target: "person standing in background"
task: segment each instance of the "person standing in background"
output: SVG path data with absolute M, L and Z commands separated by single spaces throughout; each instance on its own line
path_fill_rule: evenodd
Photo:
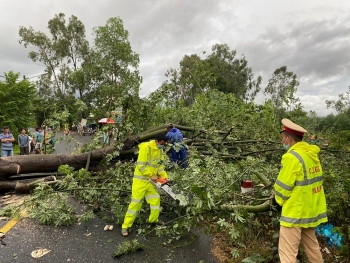
M 3 133 L 0 134 L 1 146 L 2 148 L 1 157 L 12 156 L 13 156 L 13 146 L 12 142 L 15 140 L 12 134 L 12 133 L 9 132 L 9 128 L 8 126 L 4 126 L 3 129 Z
M 29 155 L 29 141 L 30 143 L 29 137 L 26 133 L 26 130 L 23 128 L 20 135 L 18 135 L 18 144 L 20 148 L 20 155 Z
M 42 135 L 42 130 L 39 126 L 38 128 L 37 126 L 36 131 L 34 135 L 33 140 L 35 147 L 35 153 L 41 153 L 42 145 L 42 140 L 43 142 Z

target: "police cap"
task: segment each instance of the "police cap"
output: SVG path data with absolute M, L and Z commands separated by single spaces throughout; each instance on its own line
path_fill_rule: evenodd
M 285 131 L 299 136 L 303 136 L 305 132 L 306 134 L 307 132 L 307 130 L 306 130 L 302 127 L 292 122 L 291 120 L 285 118 L 283 119 L 282 120 L 283 130 L 281 132 Z

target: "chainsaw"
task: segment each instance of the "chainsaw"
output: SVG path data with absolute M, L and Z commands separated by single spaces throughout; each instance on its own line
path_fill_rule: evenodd
M 186 199 L 185 201 L 182 195 L 178 195 L 173 192 L 171 187 L 170 186 L 170 181 L 163 178 L 159 178 L 158 177 L 157 182 L 155 182 L 150 179 L 149 180 L 154 186 L 156 190 L 160 193 L 163 193 L 169 196 L 174 200 L 176 200 L 179 204 L 181 206 L 186 206 L 187 204 Z

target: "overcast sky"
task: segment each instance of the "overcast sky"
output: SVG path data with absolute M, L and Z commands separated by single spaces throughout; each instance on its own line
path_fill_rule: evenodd
M 337 99 L 338 95 L 347 91 L 350 84 L 350 1 L 330 0 L 263 0 L 101 0 L 97 1 L 79 0 L 61 0 L 57 1 L 43 0 L 0 0 L 0 75 L 11 70 L 30 77 L 42 73 L 44 68 L 28 59 L 28 50 L 19 44 L 19 26 L 32 27 L 36 30 L 47 32 L 47 23 L 55 14 L 64 13 L 67 19 L 73 14 L 85 24 L 87 36 L 92 46 L 92 27 L 103 26 L 110 17 L 119 17 L 123 20 L 125 29 L 129 31 L 132 49 L 140 55 L 140 72 L 143 78 L 140 95 L 145 96 L 159 87 L 166 80 L 165 73 L 167 69 L 179 67 L 179 63 L 184 55 L 199 54 L 203 51 L 210 53 L 212 45 L 226 43 L 232 50 L 236 50 L 238 57 L 244 55 L 256 76 L 262 75 L 264 89 L 274 70 L 282 66 L 287 66 L 289 70 L 297 74 L 300 84 L 297 95 L 299 96 L 306 111 L 314 110 L 320 116 L 324 116 L 332 112 L 326 109 L 325 100 Z M 259 100 L 265 99 L 259 95 Z

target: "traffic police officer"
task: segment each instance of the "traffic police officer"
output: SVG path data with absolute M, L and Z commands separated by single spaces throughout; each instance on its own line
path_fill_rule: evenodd
M 304 133 L 308 132 L 304 128 L 287 119 L 282 119 L 283 129 L 281 132 L 281 136 L 283 147 L 288 151 L 281 158 L 282 167 L 274 186 L 276 202 L 282 206 L 280 222 L 279 253 L 281 263 L 296 263 L 296 258 L 300 242 L 304 248 L 310 263 L 319 263 L 323 261 L 318 242 L 316 238 L 315 229 L 318 225 L 327 221 L 326 204 L 325 195 L 323 187 L 323 174 L 322 169 L 318 155 L 320 148 L 302 141 Z

